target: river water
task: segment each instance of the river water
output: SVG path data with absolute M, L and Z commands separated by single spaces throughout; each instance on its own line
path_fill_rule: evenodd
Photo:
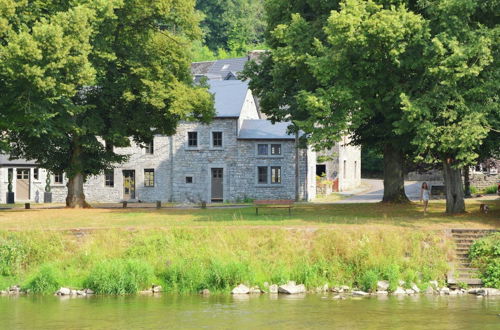
M 500 298 L 487 298 L 471 296 L 424 296 L 349 298 L 342 300 L 334 300 L 332 295 L 311 295 L 304 296 L 269 296 L 271 295 L 235 297 L 227 295 L 213 295 L 208 297 L 167 295 L 155 296 L 139 296 L 63 298 L 52 296 L 36 296 L 0 297 L 0 329 L 164 329 L 181 328 L 234 329 L 307 329 L 311 328 L 334 329 L 500 329 Z

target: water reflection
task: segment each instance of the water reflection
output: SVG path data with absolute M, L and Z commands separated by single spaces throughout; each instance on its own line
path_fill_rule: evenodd
M 179 328 L 199 328 L 262 329 L 273 328 L 284 329 L 307 328 L 386 329 L 498 329 L 500 324 L 500 298 L 489 297 L 479 298 L 472 296 L 384 296 L 338 299 L 334 299 L 335 294 L 283 295 L 234 295 L 186 296 L 163 294 L 152 296 L 131 296 L 111 297 L 99 296 L 69 299 L 51 296 L 0 297 L 0 329 L 96 329 Z

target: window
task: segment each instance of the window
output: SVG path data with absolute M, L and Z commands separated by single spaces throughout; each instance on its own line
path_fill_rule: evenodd
M 58 184 L 62 184 L 63 182 L 63 173 L 55 173 L 54 176 L 54 183 Z
M 277 166 L 273 166 L 272 168 L 271 166 L 271 183 L 274 184 L 280 184 L 281 182 L 281 167 Z
M 212 146 L 215 148 L 219 148 L 223 146 L 223 138 L 222 140 L 223 133 L 221 132 L 212 132 Z
M 268 178 L 267 167 L 265 166 L 259 166 L 258 169 L 258 183 L 261 184 L 267 184 L 268 182 Z
M 344 166 L 343 171 L 343 178 L 346 179 L 347 167 L 347 162 L 345 159 L 343 162 L 343 168 Z
M 356 179 L 357 173 L 357 161 L 354 161 L 354 174 L 353 178 Z
M 154 143 L 152 140 L 149 144 L 148 142 L 144 148 L 145 152 L 145 154 L 154 154 Z
M 185 179 L 186 184 L 192 184 L 193 182 L 193 177 L 191 176 L 186 176 Z
M 39 180 L 39 170 L 38 168 L 34 168 L 33 171 L 33 176 L 34 180 Z
M 147 187 L 154 187 L 154 169 L 145 169 L 144 172 L 144 186 Z
M 197 147 L 198 145 L 198 137 L 197 132 L 188 132 L 188 147 Z
M 111 170 L 107 170 L 104 172 L 105 176 L 105 186 L 108 187 L 114 187 L 114 171 L 112 168 Z
M 268 155 L 268 145 L 266 144 L 258 144 L 257 149 L 257 154 L 260 155 Z
M 281 155 L 281 144 L 271 144 L 271 155 Z

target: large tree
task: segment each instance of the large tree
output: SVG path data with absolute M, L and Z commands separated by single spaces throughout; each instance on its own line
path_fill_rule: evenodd
M 309 140 L 319 148 L 329 148 L 343 135 L 348 134 L 353 137 L 353 143 L 379 149 L 384 155 L 384 202 L 408 202 L 404 190 L 403 168 L 405 157 L 410 151 L 410 133 L 398 136 L 394 131 L 394 123 L 401 119 L 401 108 L 399 94 L 417 78 L 411 73 L 414 59 L 410 54 L 418 52 L 421 47 L 420 41 L 424 32 L 422 20 L 402 6 L 390 7 L 401 1 L 383 1 L 387 8 L 369 1 L 326 2 L 312 0 L 292 1 L 272 0 L 267 3 L 268 30 L 267 41 L 272 51 L 258 64 L 253 62 L 247 67 L 246 76 L 251 79 L 250 85 L 260 98 L 263 110 L 273 120 L 292 120 L 296 129 L 301 129 L 308 134 Z
M 197 0 L 196 8 L 205 14 L 201 24 L 204 34 L 205 45 L 213 51 L 217 51 L 221 50 L 239 52 L 246 51 L 249 46 L 261 43 L 264 38 L 265 23 L 264 16 L 264 0 Z
M 147 143 L 157 134 L 173 134 L 179 120 L 210 120 L 213 114 L 213 98 L 203 86 L 194 86 L 189 69 L 189 44 L 200 36 L 199 17 L 194 8 L 194 0 L 112 0 L 22 1 L 0 0 L 0 109 L 1 117 L 0 129 L 9 140 L 11 155 L 35 160 L 43 167 L 53 172 L 65 172 L 68 177 L 68 192 L 66 203 L 69 207 L 87 207 L 82 185 L 90 175 L 95 175 L 126 158 L 114 153 L 114 147 L 124 147 L 134 143 Z
M 461 173 L 461 168 L 476 163 L 480 152 L 490 154 L 498 147 L 498 138 L 493 127 L 499 124 L 500 120 L 499 94 L 500 90 L 500 74 L 498 61 L 500 38 L 500 29 L 498 25 L 499 2 L 495 0 L 478 1 L 472 0 L 444 0 L 436 2 L 420 2 L 422 12 L 429 22 L 431 36 L 422 57 L 425 64 L 425 69 L 419 87 L 402 94 L 402 102 L 405 115 L 401 123 L 402 132 L 410 128 L 416 132 L 413 142 L 418 149 L 419 155 L 425 162 L 442 162 L 446 189 L 446 213 L 459 213 L 465 211 L 464 194 Z M 488 143 L 482 147 L 483 140 Z

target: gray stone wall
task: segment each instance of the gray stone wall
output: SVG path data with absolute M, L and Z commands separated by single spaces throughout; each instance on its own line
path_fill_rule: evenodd
M 488 187 L 493 185 L 497 185 L 500 180 L 500 174 L 491 174 L 473 173 L 475 174 L 471 174 L 470 178 L 471 186 L 473 186 L 479 189 L 484 189 Z
M 211 168 L 223 168 L 223 200 L 231 202 L 247 199 L 295 199 L 296 190 L 295 153 L 295 140 L 238 140 L 238 119 L 222 119 L 218 118 L 208 125 L 190 122 L 182 122 L 173 136 L 155 136 L 154 141 L 154 154 L 146 154 L 143 148 L 134 144 L 130 147 L 117 149 L 117 153 L 130 155 L 128 160 L 114 169 L 114 187 L 106 187 L 104 174 L 90 177 L 84 185 L 85 196 L 89 202 L 118 202 L 123 200 L 123 170 L 135 170 L 136 201 L 153 202 L 157 200 L 187 203 L 198 203 L 202 201 L 211 202 Z M 299 195 L 301 199 L 311 199 L 315 197 L 315 176 L 316 154 L 311 149 L 299 150 Z M 257 166 L 267 166 L 269 171 L 271 166 L 281 166 L 281 184 L 258 184 L 257 179 Z M 269 144 L 280 143 L 282 152 L 280 156 L 257 156 L 257 144 Z M 32 191 L 38 191 L 38 200 L 33 192 L 31 201 L 43 201 L 46 171 L 40 168 L 39 180 L 31 182 Z M 54 202 L 65 202 L 67 192 L 65 176 L 63 184 L 55 184 L 52 175 L 50 183 Z M 6 199 L 7 168 L 0 168 L 0 202 Z M 151 187 L 144 187 L 144 169 L 155 169 L 155 186 Z M 223 146 L 219 148 L 212 146 L 212 133 L 215 131 L 223 133 Z M 198 132 L 198 145 L 195 149 L 187 146 L 188 132 Z M 192 183 L 186 183 L 186 177 L 192 177 Z

